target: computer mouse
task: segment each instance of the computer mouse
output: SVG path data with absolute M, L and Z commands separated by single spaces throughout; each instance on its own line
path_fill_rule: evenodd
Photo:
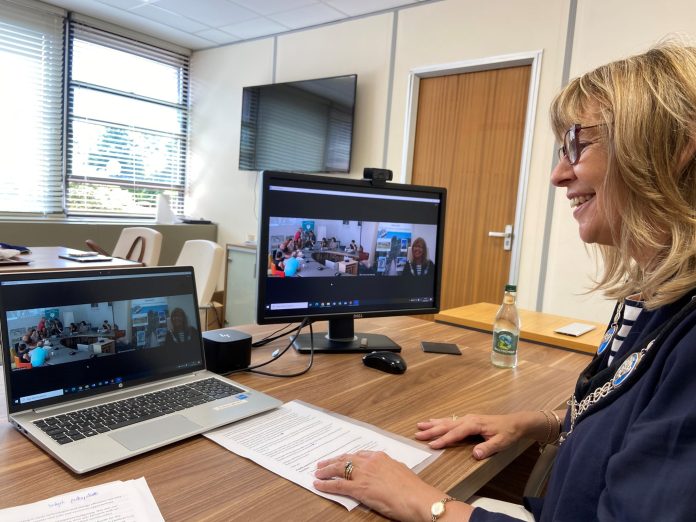
M 395 374 L 403 374 L 407 368 L 406 362 L 398 353 L 386 351 L 374 351 L 363 356 L 363 363 L 367 366 L 385 372 Z

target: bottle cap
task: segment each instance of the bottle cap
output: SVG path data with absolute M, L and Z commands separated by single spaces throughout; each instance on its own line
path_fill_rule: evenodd
M 505 287 L 505 291 L 508 292 L 516 292 L 516 285 L 512 285 L 508 284 Z

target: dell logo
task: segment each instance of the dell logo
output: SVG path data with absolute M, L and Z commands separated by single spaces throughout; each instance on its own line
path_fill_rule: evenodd
M 220 333 L 219 336 L 225 338 L 230 338 L 230 334 L 226 333 Z
M 353 318 L 356 319 L 362 318 L 363 316 L 364 315 L 359 313 L 357 314 L 353 314 Z

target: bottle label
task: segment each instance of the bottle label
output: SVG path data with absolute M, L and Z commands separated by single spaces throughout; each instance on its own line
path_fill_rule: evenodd
M 503 355 L 513 355 L 517 352 L 518 335 L 508 331 L 501 330 L 493 333 L 493 351 Z

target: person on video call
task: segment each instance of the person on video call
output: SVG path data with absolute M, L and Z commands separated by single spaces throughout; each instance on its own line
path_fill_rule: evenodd
M 696 226 L 696 48 L 668 42 L 637 56 L 605 65 L 570 82 L 554 100 L 551 110 L 552 126 L 561 145 L 559 161 L 551 174 L 551 183 L 565 191 L 583 242 L 597 245 L 603 260 L 603 272 L 595 287 L 617 301 L 607 333 L 591 363 L 580 375 L 567 412 L 528 411 L 504 415 L 474 415 L 433 419 L 418 424 L 416 438 L 440 449 L 474 435 L 486 439 L 472 448 L 475 459 L 483 459 L 523 439 L 560 443 L 545 497 L 525 500 L 533 515 L 520 507 L 516 519 L 455 500 L 445 503 L 447 495 L 422 481 L 404 466 L 383 454 L 366 451 L 318 462 L 315 486 L 322 491 L 352 496 L 390 518 L 400 520 L 435 520 L 430 504 L 446 508 L 441 521 L 563 520 L 678 521 L 693 520 L 696 509 L 696 488 L 693 471 L 696 461 Z
M 432 275 L 434 272 L 434 264 L 428 257 L 428 253 L 427 246 L 423 238 L 417 237 L 412 243 L 408 259 L 403 268 L 402 275 L 407 276 L 417 276 Z
M 286 277 L 292 277 L 296 276 L 301 269 L 302 264 L 300 259 L 299 252 L 295 251 L 284 263 L 284 273 Z
M 172 310 L 170 317 L 171 328 L 167 332 L 165 342 L 166 345 L 185 343 L 189 342 L 197 338 L 197 329 L 190 325 L 186 314 L 182 309 L 177 307 Z

